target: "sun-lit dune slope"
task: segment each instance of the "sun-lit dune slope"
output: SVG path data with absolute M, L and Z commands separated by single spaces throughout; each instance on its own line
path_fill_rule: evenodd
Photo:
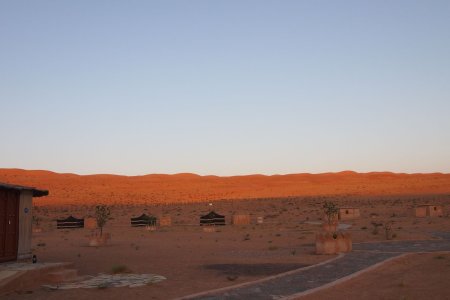
M 4 182 L 32 186 L 50 190 L 50 196 L 37 199 L 36 205 L 62 204 L 131 203 L 141 204 L 150 203 L 172 203 L 209 201 L 224 199 L 263 198 L 296 196 L 357 195 L 409 195 L 432 194 L 450 194 L 450 174 L 433 173 L 429 174 L 398 174 L 386 172 L 358 173 L 348 171 L 336 173 L 275 175 L 271 176 L 257 175 L 224 177 L 212 176 L 201 176 L 187 173 L 172 175 L 155 174 L 140 176 L 94 175 L 61 174 L 47 171 L 33 171 L 17 169 L 0 169 L 0 182 Z

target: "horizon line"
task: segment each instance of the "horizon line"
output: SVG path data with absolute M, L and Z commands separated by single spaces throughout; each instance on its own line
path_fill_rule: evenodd
M 167 176 L 188 175 L 202 177 L 235 177 L 258 176 L 270 177 L 273 176 L 305 175 L 314 175 L 337 174 L 383 174 L 406 175 L 430 175 L 434 174 L 443 175 L 450 175 L 450 173 L 436 172 L 410 172 L 380 171 L 376 171 L 360 172 L 352 170 L 333 171 L 325 172 L 319 172 L 315 173 L 311 172 L 285 173 L 274 173 L 270 174 L 266 173 L 253 173 L 234 175 L 222 175 L 208 174 L 204 175 L 196 173 L 190 172 L 164 173 L 149 173 L 134 175 L 130 175 L 114 173 L 90 173 L 86 174 L 70 172 L 59 172 L 51 170 L 41 169 L 34 169 L 12 168 L 0 168 L 0 170 L 16 170 L 20 171 L 41 172 L 45 172 L 62 175 L 89 176 L 108 176 L 131 177 L 156 176 Z

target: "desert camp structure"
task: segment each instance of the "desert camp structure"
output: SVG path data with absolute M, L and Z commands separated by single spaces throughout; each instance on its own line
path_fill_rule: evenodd
M 131 218 L 131 225 L 132 227 L 151 226 L 156 226 L 157 222 L 157 218 L 153 216 L 149 216 L 145 214 L 142 214 L 141 216 L 133 218 Z
M 0 262 L 4 262 L 27 259 L 31 258 L 32 219 L 32 197 L 48 196 L 48 191 L 25 186 L 15 185 L 4 183 L 0 183 Z
M 213 211 L 212 211 L 207 214 L 203 216 L 200 217 L 200 224 L 201 226 L 208 225 L 212 226 L 217 225 L 225 225 L 225 216 L 218 214 Z
M 246 214 L 235 214 L 234 216 L 233 214 L 232 224 L 235 225 L 248 225 L 251 223 L 251 219 L 250 215 Z
M 65 229 L 80 228 L 84 228 L 84 219 L 80 219 L 76 218 L 71 215 L 68 218 L 64 219 L 58 219 L 57 222 L 57 229 Z
M 339 220 L 345 220 L 356 219 L 360 217 L 360 212 L 359 208 L 349 207 L 345 207 L 343 208 L 339 208 L 338 216 Z
M 428 217 L 426 216 L 432 217 L 436 217 L 443 216 L 443 210 L 442 206 L 436 205 L 421 205 L 415 208 L 415 213 L 416 217 Z

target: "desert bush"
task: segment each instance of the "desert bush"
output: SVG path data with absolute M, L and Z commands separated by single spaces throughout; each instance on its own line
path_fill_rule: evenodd
M 373 227 L 372 232 L 373 235 L 377 235 L 379 233 L 379 229 L 378 228 L 384 224 L 381 223 L 373 222 L 371 223 Z
M 112 265 L 111 272 L 113 274 L 126 273 L 130 272 L 129 268 L 127 266 L 123 265 L 114 265 L 113 267 Z
M 389 222 L 385 223 L 384 227 L 385 231 L 385 235 L 387 240 L 391 240 L 393 238 L 392 229 L 392 222 Z
M 34 226 L 39 227 L 41 220 L 41 218 L 39 216 L 35 215 L 32 216 L 32 221 L 33 225 L 36 225 Z
M 100 228 L 100 236 L 102 236 L 103 228 L 108 220 L 110 215 L 110 209 L 108 206 L 104 205 L 97 205 L 96 208 L 95 212 L 95 216 L 98 228 Z
M 327 221 L 330 226 L 335 219 L 338 213 L 338 208 L 336 204 L 332 202 L 325 201 L 325 202 L 322 207 L 324 210 L 325 214 L 327 218 Z
M 229 281 L 234 281 L 239 277 L 236 275 L 228 275 L 227 278 Z

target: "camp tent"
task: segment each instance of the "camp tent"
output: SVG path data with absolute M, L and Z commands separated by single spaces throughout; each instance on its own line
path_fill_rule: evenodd
M 213 210 L 206 215 L 200 217 L 200 224 L 201 226 L 206 225 L 225 225 L 225 217 L 216 213 Z
M 84 228 L 84 219 L 78 219 L 74 217 L 72 215 L 65 219 L 58 219 L 57 222 L 57 229 L 79 228 Z
M 145 214 L 142 214 L 141 216 L 133 218 L 131 218 L 131 225 L 132 227 L 147 226 L 152 226 L 156 225 L 157 221 L 157 218 L 153 216 L 149 216 Z

